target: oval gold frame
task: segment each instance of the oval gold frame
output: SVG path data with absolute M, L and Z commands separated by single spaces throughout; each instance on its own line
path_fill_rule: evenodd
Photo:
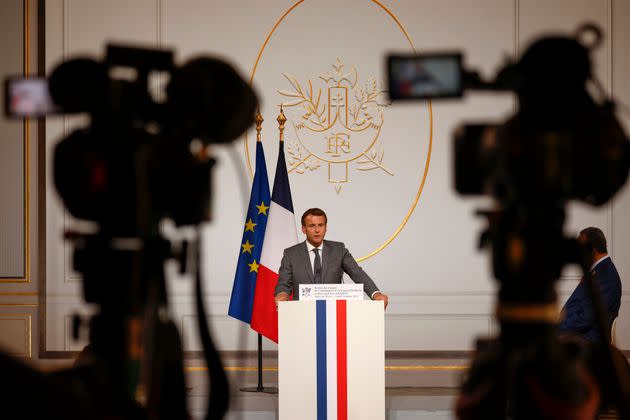
M 359 263 L 377 254 L 392 242 L 405 226 L 418 203 L 426 181 L 430 164 L 432 149 L 433 125 L 432 103 L 428 99 L 429 123 L 429 144 L 425 166 L 419 188 L 411 206 L 400 225 L 387 240 L 374 250 L 366 255 L 356 259 Z M 267 36 L 259 51 L 250 76 L 249 83 L 251 87 L 259 63 L 263 53 L 271 37 L 277 28 L 287 16 L 305 0 L 299 0 L 288 9 L 283 14 L 277 21 Z M 379 0 L 369 0 L 373 3 L 377 5 L 391 17 L 397 25 L 409 43 L 415 55 L 416 51 L 409 35 L 397 17 L 385 6 Z M 251 178 L 253 178 L 253 173 L 251 165 L 248 144 L 248 135 L 246 134 L 244 143 L 247 165 L 248 170 Z

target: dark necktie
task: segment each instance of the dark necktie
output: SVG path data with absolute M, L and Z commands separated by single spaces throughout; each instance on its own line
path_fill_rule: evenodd
M 314 248 L 313 251 L 315 253 L 314 266 L 313 268 L 314 272 L 314 283 L 322 283 L 321 274 L 322 269 L 321 260 L 318 248 Z

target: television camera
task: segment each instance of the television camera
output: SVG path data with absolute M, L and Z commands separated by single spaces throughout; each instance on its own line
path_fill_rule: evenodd
M 209 374 L 208 419 L 221 419 L 227 411 L 229 399 L 228 383 L 216 349 L 208 332 L 199 273 L 199 248 L 195 241 L 176 247 L 160 233 L 160 224 L 168 218 L 177 226 L 195 226 L 210 220 L 212 159 L 207 151 L 209 145 L 229 143 L 239 137 L 253 122 L 258 102 L 254 91 L 228 63 L 212 57 L 198 57 L 178 66 L 174 65 L 173 51 L 109 45 L 104 59 L 75 58 L 65 61 L 55 68 L 48 79 L 12 78 L 7 81 L 6 110 L 13 117 L 37 117 L 54 114 L 87 114 L 90 124 L 73 131 L 56 146 L 54 153 L 54 184 L 68 211 L 76 218 L 89 221 L 96 227 L 94 232 L 65 232 L 74 245 L 73 266 L 81 274 L 85 301 L 98 306 L 98 313 L 90 319 L 90 344 L 81 354 L 76 368 L 49 374 L 39 374 L 4 356 L 2 364 L 18 384 L 12 387 L 12 403 L 22 411 L 20 418 L 146 418 L 189 419 L 186 406 L 181 343 L 175 325 L 168 319 L 164 264 L 167 259 L 178 259 L 182 272 L 190 268 L 196 275 L 196 301 L 201 339 Z M 20 401 L 35 391 L 37 404 Z M 154 94 L 155 80 L 164 90 Z M 82 322 L 78 317 L 74 324 L 77 331 Z
M 565 206 L 570 199 L 599 206 L 608 202 L 625 184 L 630 164 L 630 148 L 628 139 L 615 115 L 615 106 L 593 76 L 590 54 L 602 41 L 602 32 L 594 25 L 588 24 L 579 28 L 575 36 L 547 36 L 535 40 L 517 61 L 507 63 L 491 81 L 484 81 L 477 72 L 464 69 L 460 52 L 441 52 L 436 54 L 390 55 L 387 59 L 388 84 L 391 100 L 432 100 L 461 97 L 465 91 L 514 92 L 518 105 L 516 113 L 503 122 L 479 122 L 462 124 L 455 131 L 453 152 L 455 190 L 465 196 L 488 195 L 495 199 L 496 207 L 478 213 L 488 219 L 488 227 L 481 235 L 480 246 L 491 246 L 493 271 L 498 283 L 496 315 L 501 331 L 496 339 L 477 340 L 476 356 L 462 386 L 456 409 L 459 419 L 496 418 L 526 419 L 541 418 L 595 418 L 602 398 L 605 402 L 615 401 L 622 418 L 630 418 L 630 382 L 625 358 L 610 345 L 610 327 L 590 267 L 589 253 L 577 240 L 564 236 Z M 564 265 L 578 263 L 584 272 L 604 342 L 596 369 L 589 368 L 596 351 L 562 339 L 555 330 L 558 319 L 555 285 Z M 591 87 L 595 88 L 598 101 L 588 92 Z

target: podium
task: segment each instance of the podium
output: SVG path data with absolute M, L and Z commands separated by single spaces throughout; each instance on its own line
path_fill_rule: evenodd
M 279 420 L 385 420 L 384 329 L 384 313 L 382 301 L 310 300 L 279 302 L 279 338 L 278 347 L 279 369 Z

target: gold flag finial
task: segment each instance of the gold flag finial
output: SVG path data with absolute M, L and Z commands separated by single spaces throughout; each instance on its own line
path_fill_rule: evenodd
M 282 105 L 280 105 L 280 113 L 278 117 L 277 116 L 277 120 L 279 124 L 279 133 L 280 131 L 279 139 L 282 143 L 284 141 L 283 136 L 284 129 L 284 125 L 287 120 L 286 116 L 284 115 Z
M 260 142 L 261 140 L 261 134 L 262 124 L 264 121 L 264 120 L 258 109 L 255 119 L 257 135 L 257 142 Z

